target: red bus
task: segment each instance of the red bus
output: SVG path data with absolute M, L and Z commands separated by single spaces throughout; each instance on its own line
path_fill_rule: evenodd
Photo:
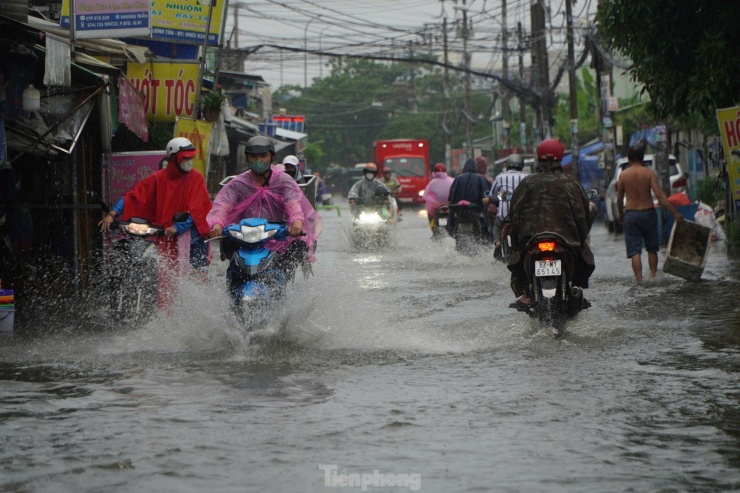
M 374 145 L 374 159 L 379 168 L 380 177 L 382 174 L 382 170 L 386 167 L 390 167 L 402 186 L 398 199 L 401 203 L 424 203 L 423 192 L 429 182 L 431 174 L 429 160 L 429 148 L 427 139 L 396 139 L 394 140 L 384 140 L 376 141 Z

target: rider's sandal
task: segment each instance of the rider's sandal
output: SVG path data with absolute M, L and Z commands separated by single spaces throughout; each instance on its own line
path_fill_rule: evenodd
M 517 299 L 517 300 L 509 305 L 509 308 L 514 308 L 518 310 L 516 311 L 527 311 L 532 303 L 529 304 L 522 302 L 521 299 Z

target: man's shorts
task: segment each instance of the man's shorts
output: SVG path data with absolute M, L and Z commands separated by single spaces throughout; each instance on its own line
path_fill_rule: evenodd
M 654 208 L 649 209 L 637 210 L 630 210 L 626 211 L 624 219 L 623 229 L 626 247 L 627 258 L 641 254 L 644 245 L 647 252 L 653 253 L 657 253 L 659 249 L 657 213 Z

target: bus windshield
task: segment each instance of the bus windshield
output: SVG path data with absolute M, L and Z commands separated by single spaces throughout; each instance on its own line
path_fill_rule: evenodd
M 391 168 L 393 172 L 398 176 L 402 176 L 406 177 L 410 176 L 423 177 L 427 175 L 427 172 L 423 158 L 389 158 L 384 161 L 384 168 Z

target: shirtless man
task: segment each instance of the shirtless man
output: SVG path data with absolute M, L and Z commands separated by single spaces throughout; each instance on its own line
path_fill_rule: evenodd
M 623 226 L 627 255 L 630 259 L 635 278 L 639 285 L 642 281 L 642 264 L 641 257 L 643 242 L 648 253 L 649 266 L 651 277 L 656 277 L 658 260 L 657 253 L 659 249 L 657 216 L 651 194 L 651 190 L 662 206 L 672 214 L 676 222 L 683 221 L 683 217 L 669 202 L 658 184 L 656 174 L 650 169 L 643 166 L 644 152 L 642 147 L 634 146 L 629 148 L 628 155 L 629 167 L 620 173 L 618 181 L 617 204 L 620 222 Z M 623 201 L 626 193 L 626 203 Z

